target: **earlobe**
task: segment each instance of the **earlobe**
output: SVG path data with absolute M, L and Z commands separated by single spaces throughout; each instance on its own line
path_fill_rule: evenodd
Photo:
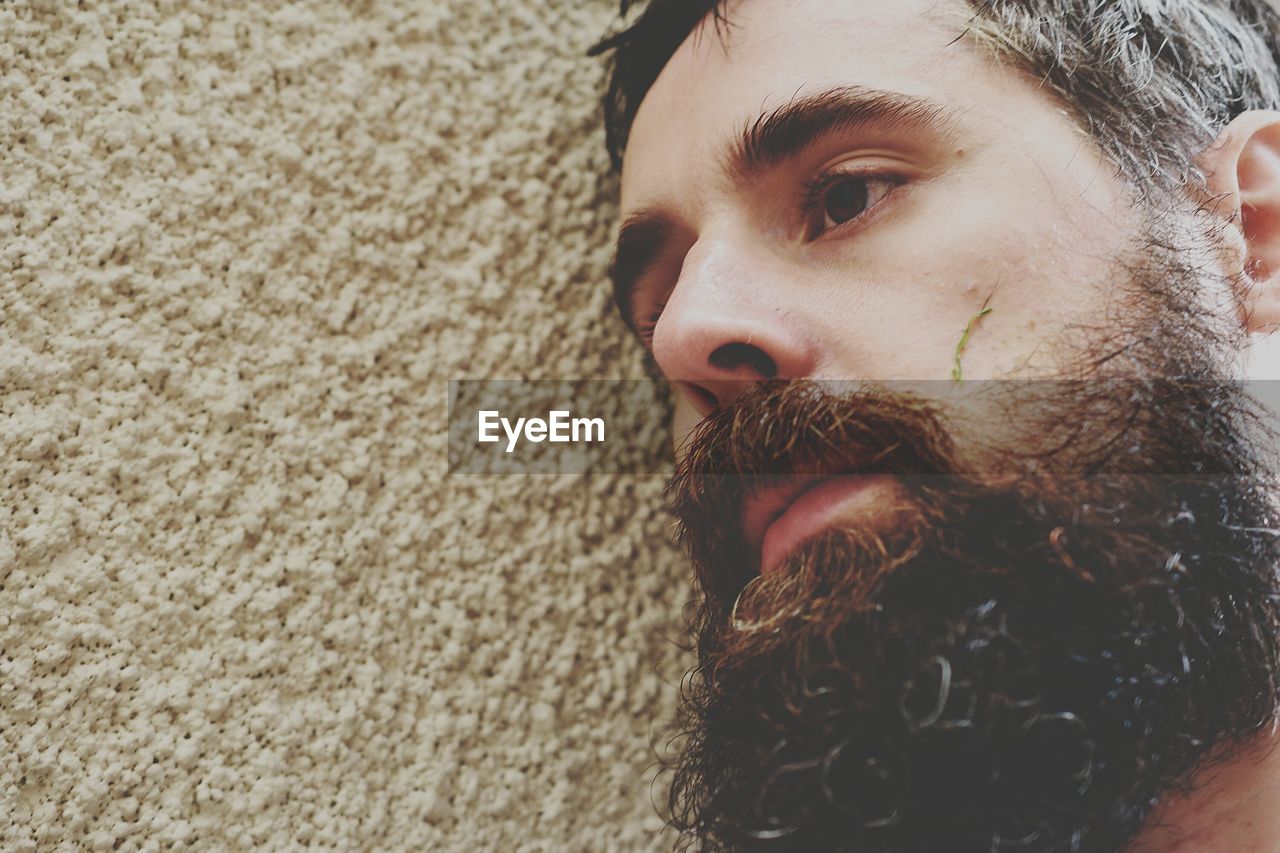
M 1238 238 L 1239 251 L 1234 272 L 1241 273 L 1240 313 L 1245 332 L 1266 333 L 1280 330 L 1280 112 L 1256 110 L 1242 114 L 1230 123 L 1202 161 L 1208 180 L 1208 189 L 1218 201 L 1218 215 L 1229 218 Z

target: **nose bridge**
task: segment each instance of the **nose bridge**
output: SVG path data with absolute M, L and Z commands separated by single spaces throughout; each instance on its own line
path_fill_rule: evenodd
M 757 382 L 773 379 L 803 378 L 814 370 L 815 354 L 795 311 L 788 310 L 788 302 L 800 296 L 758 237 L 746 229 L 722 228 L 704 233 L 687 252 L 678 280 L 655 330 L 653 345 L 655 358 L 667 377 L 690 385 L 694 402 L 703 410 L 724 406 Z
M 763 332 L 776 325 L 796 307 L 795 300 L 801 295 L 786 285 L 789 276 L 758 234 L 745 228 L 727 228 L 698 240 L 687 253 L 669 308 L 678 299 L 687 300 L 690 315 L 706 322 L 719 323 L 751 332 Z M 676 317 L 682 316 L 677 306 Z
M 718 307 L 727 318 L 735 308 L 745 308 L 756 302 L 758 295 L 753 287 L 752 278 L 761 277 L 766 273 L 764 267 L 749 263 L 755 251 L 750 241 L 745 239 L 735 241 L 731 234 L 700 239 L 690 250 L 681 271 L 678 292 L 672 295 L 693 300 L 706 301 L 709 307 Z

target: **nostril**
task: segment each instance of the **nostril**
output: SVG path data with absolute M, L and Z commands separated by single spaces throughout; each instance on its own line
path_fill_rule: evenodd
M 778 371 L 777 363 L 763 350 L 750 344 L 737 342 L 721 345 L 709 355 L 709 363 L 715 368 L 735 373 L 745 367 L 759 378 L 768 379 L 776 378 Z

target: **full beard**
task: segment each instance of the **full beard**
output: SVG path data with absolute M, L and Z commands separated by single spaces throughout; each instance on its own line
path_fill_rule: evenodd
M 999 391 L 1001 416 L 1023 415 L 1026 441 L 1017 453 L 960 454 L 941 412 L 921 396 L 881 386 L 844 395 L 807 382 L 763 384 L 701 425 L 669 489 L 701 591 L 692 623 L 700 664 L 685 685 L 682 751 L 672 763 L 671 820 L 689 842 L 712 848 L 874 851 L 1119 850 L 1137 834 L 1157 803 L 1211 757 L 1216 761 L 1274 719 L 1280 671 L 1276 569 L 1280 562 L 1270 468 L 1256 445 L 1257 413 L 1241 387 L 1219 377 L 1220 342 L 1179 296 L 1190 274 L 1152 261 L 1131 280 L 1150 296 L 1125 335 L 1122 360 L 1104 356 L 1096 339 L 1088 363 L 1113 365 L 1111 380 L 1010 384 Z M 742 498 L 762 481 L 809 465 L 891 474 L 902 490 L 893 525 L 829 530 L 795 549 L 779 570 L 760 577 L 735 525 Z M 1124 374 L 1178 376 L 1178 381 L 1124 380 Z

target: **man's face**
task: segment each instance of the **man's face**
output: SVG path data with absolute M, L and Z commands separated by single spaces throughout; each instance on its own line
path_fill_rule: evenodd
M 1132 252 L 1142 223 L 1121 180 L 1071 118 L 1027 75 L 1001 67 L 963 38 L 964 4 L 931 0 L 749 0 L 729 6 L 733 26 L 723 42 L 708 25 L 679 48 L 643 101 L 630 134 L 622 180 L 622 218 L 636 223 L 620 257 L 634 284 L 623 307 L 666 376 L 679 382 L 677 440 L 710 408 L 727 405 L 750 379 L 949 379 L 960 365 L 964 378 L 1059 375 L 1066 353 L 1109 324 L 1131 294 L 1118 284 L 1114 260 Z M 745 159 L 739 143 L 746 127 L 758 127 L 756 157 Z M 965 329 L 982 309 L 990 309 L 957 353 Z M 780 129 L 775 121 L 788 113 L 795 121 Z
M 1273 710 L 1276 542 L 1259 536 L 1274 508 L 1258 486 L 1243 402 L 1223 380 L 1241 340 L 1229 275 L 1190 206 L 1153 213 L 1136 205 L 1125 185 L 1067 114 L 1026 76 L 995 64 L 962 37 L 965 6 L 959 2 L 746 0 L 732 5 L 726 40 L 707 27 L 681 45 L 639 107 L 625 154 L 617 277 L 623 310 L 678 391 L 676 434 L 680 461 L 670 492 L 702 593 L 694 623 L 701 662 L 684 707 L 688 743 L 677 767 L 672 802 L 677 824 L 728 846 L 844 844 L 850 850 L 1116 849 L 1205 750 L 1240 736 Z M 1185 388 L 1143 382 L 1176 375 L 1202 380 Z
M 892 0 L 833 3 L 816 0 L 747 0 L 729 5 L 731 26 L 722 40 L 709 21 L 678 49 L 644 99 L 632 126 L 622 178 L 622 230 L 617 263 L 621 309 L 676 388 L 675 444 L 682 455 L 690 432 L 708 413 L 725 407 L 758 380 L 926 381 L 921 393 L 937 398 L 961 452 L 979 466 L 1043 437 L 1043 422 L 1004 418 L 984 397 L 946 388 L 951 379 L 1087 378 L 1097 362 L 1131 374 L 1163 368 L 1112 357 L 1130 344 L 1150 295 L 1132 281 L 1152 236 L 1126 185 L 1075 121 L 1028 75 L 1000 65 L 962 35 L 969 11 L 959 0 Z M 758 564 L 769 570 L 807 535 L 838 522 L 872 523 L 878 508 L 892 499 L 892 482 L 844 482 L 802 523 L 769 527 L 770 500 L 747 507 L 744 534 Z M 1231 288 L 1212 274 L 1195 285 L 1204 316 L 1233 322 Z

